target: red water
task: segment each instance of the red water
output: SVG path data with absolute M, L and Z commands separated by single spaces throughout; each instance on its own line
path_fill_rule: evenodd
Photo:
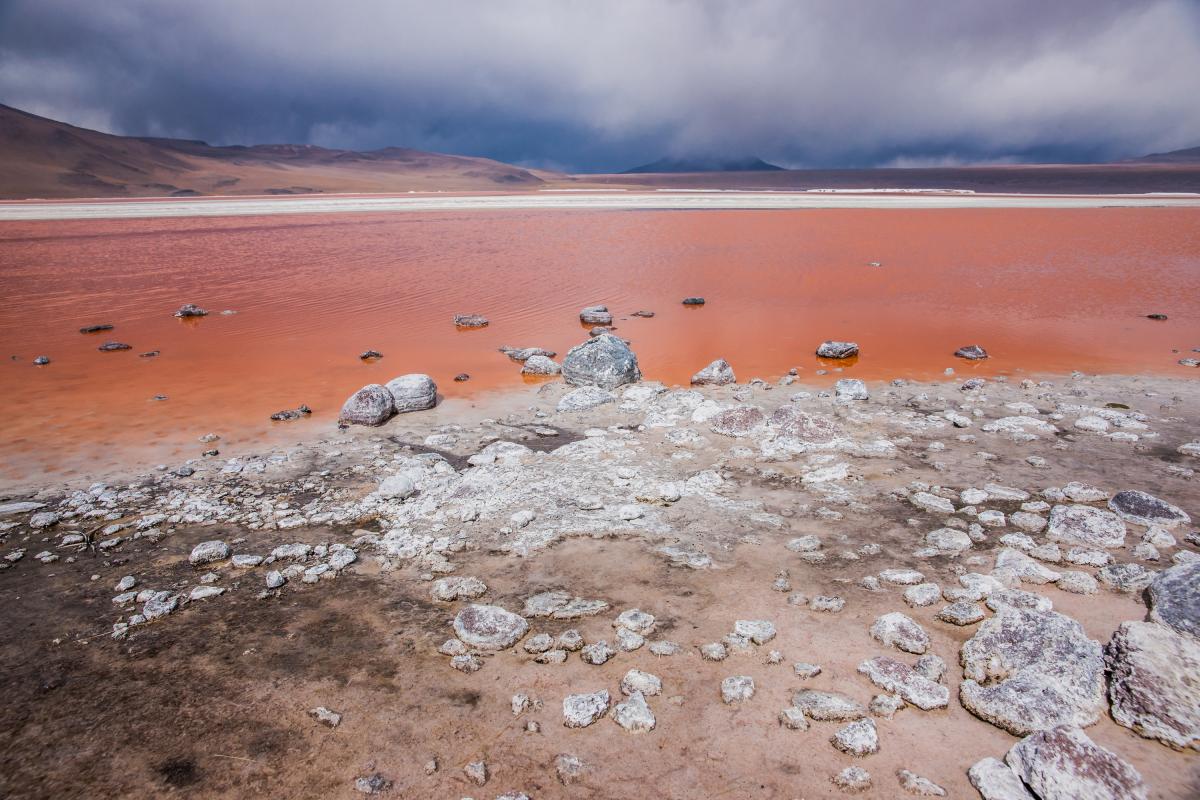
M 225 446 L 326 434 L 346 396 L 362 385 L 409 372 L 429 372 L 448 398 L 524 385 L 518 366 L 496 351 L 499 344 L 548 347 L 562 353 L 587 336 L 576 315 L 583 305 L 605 303 L 616 314 L 619 334 L 631 340 L 647 378 L 679 384 L 716 357 L 729 359 L 740 379 L 778 377 L 794 365 L 808 384 L 832 384 L 812 352 L 823 339 L 856 340 L 863 355 L 842 374 L 870 379 L 938 377 L 950 365 L 963 374 L 1083 372 L 1200 374 L 1175 363 L 1200 344 L 1200 210 L 1127 208 L 1088 210 L 840 210 L 638 212 L 535 211 L 0 223 L 0 363 L 1 478 L 22 483 L 95 471 L 131 459 L 196 457 L 200 433 L 221 432 Z M 316 409 L 312 419 L 272 424 L 268 414 L 303 403 Z M 981 343 L 994 357 L 970 364 L 950 356 L 957 346 Z M 451 317 L 469 311 L 492 319 L 486 330 L 458 331 Z M 179 321 L 171 314 L 187 301 L 214 312 L 201 320 Z M 103 353 L 95 348 L 109 337 L 133 345 L 132 351 Z M 115 331 L 84 336 L 79 326 L 113 322 Z M 386 354 L 378 363 L 361 363 L 357 355 L 369 347 Z M 707 297 L 703 308 L 680 306 L 688 294 Z M 654 319 L 626 318 L 638 308 L 656 311 Z M 30 361 L 43 353 L 54 363 L 36 368 Z M 1147 313 L 1168 313 L 1166 323 L 1146 320 Z M 461 371 L 473 376 L 466 384 L 451 381 Z

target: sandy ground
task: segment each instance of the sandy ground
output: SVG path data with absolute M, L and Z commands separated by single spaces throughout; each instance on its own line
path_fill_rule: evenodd
M 715 468 L 728 477 L 719 503 L 687 497 L 667 508 L 648 507 L 650 525 L 584 531 L 542 512 L 554 532 L 548 545 L 516 558 L 505 510 L 458 526 L 467 546 L 452 555 L 453 575 L 478 576 L 489 586 L 484 601 L 518 611 L 529 594 L 555 588 L 609 602 L 612 611 L 573 622 L 532 619 L 530 634 L 578 629 L 587 641 L 613 638 L 612 619 L 621 610 L 638 607 L 658 618 L 649 640 L 677 641 L 683 652 L 659 658 L 642 648 L 593 667 L 572 654 L 564 665 L 538 665 L 519 647 L 485 657 L 482 670 L 464 675 L 437 652 L 462 604 L 433 602 L 427 569 L 416 562 L 372 557 L 367 547 L 340 577 L 259 594 L 265 569 L 236 570 L 225 562 L 195 570 L 186 555 L 201 540 L 246 538 L 234 551 L 262 553 L 289 542 L 351 543 L 364 531 L 343 523 L 283 530 L 222 523 L 170 526 L 162 539 L 133 538 L 111 551 L 56 549 L 53 540 L 77 524 L 66 519 L 53 531 L 6 530 L 4 548 L 54 549 L 63 560 L 41 565 L 28 556 L 0 574 L 0 661 L 6 696 L 0 707 L 0 795 L 11 798 L 118 797 L 356 797 L 354 779 L 378 772 L 393 783 L 385 797 L 482 798 L 520 790 L 534 798 L 817 798 L 842 796 L 829 777 L 851 763 L 870 769 L 875 786 L 862 797 L 901 798 L 895 771 L 907 768 L 944 786 L 950 797 L 976 797 L 965 770 L 982 756 L 1001 756 L 1017 739 L 973 716 L 957 702 L 958 648 L 974 631 L 935 621 L 940 604 L 911 610 L 901 599 L 902 586 L 870 591 L 857 581 L 888 567 L 918 567 L 929 580 L 950 587 L 965 563 L 987 563 L 1001 529 L 960 557 L 915 558 L 914 541 L 941 522 L 895 495 L 916 480 L 960 489 L 993 481 L 1034 491 L 1076 480 L 1109 489 L 1147 489 L 1197 515 L 1200 505 L 1190 458 L 1175 451 L 1200 429 L 1200 391 L 1193 380 L 1093 378 L 1033 388 L 990 382 L 984 395 L 966 398 L 954 383 L 873 387 L 865 412 L 910 410 L 920 420 L 949 405 L 1002 417 L 1005 402 L 1120 402 L 1142 411 L 1155 435 L 1134 444 L 1076 432 L 1019 443 L 979 429 L 944 429 L 901 430 L 816 397 L 796 402 L 854 427 L 856 437 L 906 438 L 896 459 L 850 457 L 849 505 L 802 479 L 820 455 L 764 463 L 742 439 L 711 435 L 688 449 L 669 444 L 662 429 L 636 430 L 642 415 L 610 406 L 579 414 L 554 414 L 561 385 L 529 391 L 524 407 L 510 405 L 431 429 L 420 413 L 402 416 L 380 430 L 355 430 L 350 439 L 292 450 L 277 472 L 258 477 L 223 474 L 217 465 L 197 473 L 191 485 L 301 504 L 316 493 L 295 488 L 316 481 L 358 497 L 372 490 L 388 462 L 431 450 L 420 442 L 430 432 L 454 437 L 438 449 L 458 469 L 481 444 L 499 437 L 549 451 L 603 427 L 634 449 L 602 468 L 690 474 Z M 876 616 L 899 609 L 928 630 L 934 652 L 949 664 L 950 708 L 928 712 L 909 707 L 878 723 L 882 749 L 863 759 L 841 754 L 828 743 L 840 723 L 815 721 L 807 732 L 786 730 L 776 720 L 795 690 L 807 687 L 845 692 L 865 703 L 878 691 L 854 669 L 861 660 L 886 650 L 867 634 Z M 1156 800 L 1191 798 L 1200 790 L 1200 759 L 1138 736 L 1106 716 L 1086 733 L 1139 769 Z M 560 708 L 564 695 L 607 689 L 619 700 L 618 681 L 632 667 L 661 676 L 664 692 L 649 699 L 658 723 L 651 733 L 631 735 L 606 718 L 584 729 L 564 728 Z M 110 601 L 120 576 L 183 593 L 211 568 L 228 593 L 110 638 L 111 623 L 128 615 Z M 1105 590 L 1081 597 L 1047 586 L 1025 586 L 1042 594 L 1104 644 L 1121 621 L 1145 618 L 1143 598 Z M 736 619 L 771 619 L 779 632 L 774 641 L 716 663 L 702 661 L 696 647 L 729 634 Z M 790 604 L 771 584 L 784 569 L 795 592 L 842 596 L 847 606 L 836 615 Z M 735 394 L 771 410 L 802 386 L 705 390 L 708 397 L 727 404 Z M 657 550 L 665 540 L 705 550 L 714 564 L 705 570 L 675 566 Z M 719 681 L 732 674 L 753 676 L 758 692 L 739 706 L 721 703 Z M 783 545 L 804 534 L 819 535 L 830 558 L 810 564 Z M 554 758 L 570 752 L 587 765 L 581 781 L 563 786 L 555 777 Z M 482 758 L 492 774 L 483 788 L 468 782 L 462 767 Z M 320 704 L 344 715 L 338 728 L 323 727 L 306 714 Z M 1181 541 L 1190 526 L 1175 531 L 1181 542 L 1148 568 L 1169 567 L 1171 554 L 1198 549 Z M 795 660 L 819 663 L 822 674 L 803 681 L 791 671 Z M 524 692 L 541 705 L 514 717 L 509 699 Z M 164 493 L 179 480 L 147 476 L 134 483 Z M 868 542 L 881 546 L 879 554 L 845 556 Z M 548 424 L 559 434 L 543 439 L 532 432 Z M 772 523 L 737 509 L 759 507 Z M 1039 469 L 1023 460 L 1032 454 L 1048 460 Z M 772 649 L 782 652 L 783 664 L 766 663 Z
M 858 194 L 846 192 L 810 192 L 663 191 L 659 192 L 553 192 L 510 194 L 441 196 L 425 194 L 406 196 L 306 196 L 255 198 L 169 199 L 77 202 L 0 202 L 0 221 L 229 216 L 320 213 L 354 213 L 408 211 L 527 210 L 542 209 L 619 210 L 790 209 L 807 208 L 1025 208 L 1058 209 L 1149 206 L 1200 207 L 1200 195 L 1091 195 L 1087 196 L 943 194 L 929 192 Z

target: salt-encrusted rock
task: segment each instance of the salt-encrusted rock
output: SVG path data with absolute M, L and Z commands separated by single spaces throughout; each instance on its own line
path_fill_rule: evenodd
M 243 568 L 251 568 L 259 566 L 265 559 L 261 556 L 253 554 L 236 554 L 232 556 L 231 562 L 234 567 Z
M 1056 584 L 1059 589 L 1073 594 L 1088 595 L 1096 593 L 1098 589 L 1098 582 L 1088 573 L 1077 571 L 1064 572 Z
M 588 325 L 611 325 L 613 320 L 612 316 L 606 305 L 595 305 L 583 308 L 580 312 L 579 317 L 581 322 Z
M 1018 589 L 1001 589 L 993 592 L 987 596 L 985 602 L 989 610 L 997 613 L 1001 608 L 1008 607 L 1038 611 L 1053 611 L 1053 604 L 1050 599 L 1038 594 Z
M 926 606 L 931 606 L 942 598 L 942 588 L 935 583 L 919 583 L 914 587 L 909 587 L 904 590 L 904 601 L 914 608 L 922 608 Z
M 1137 770 L 1113 753 L 1097 745 L 1077 726 L 1063 725 L 1027 736 L 1011 748 L 1006 757 L 1007 763 L 1039 800 L 1146 800 L 1147 789 Z
M 568 695 L 562 702 L 564 722 L 565 727 L 578 728 L 587 727 L 602 717 L 608 710 L 610 702 L 610 696 L 607 690 L 602 690 L 593 693 Z
M 954 554 L 959 553 L 971 548 L 973 542 L 967 532 L 954 528 L 940 528 L 925 535 L 925 544 L 935 549 L 940 553 Z
M 923 491 L 918 491 L 909 496 L 909 501 L 914 505 L 926 511 L 942 514 L 950 514 L 954 513 L 955 509 L 953 502 L 945 498 Z
M 742 437 L 752 435 L 762 427 L 765 421 L 765 417 L 761 409 L 756 406 L 738 406 L 719 412 L 709 419 L 710 429 L 715 433 L 732 437 Z
M 617 398 L 615 394 L 597 386 L 583 386 L 567 393 L 560 399 L 556 409 L 559 413 L 576 412 L 587 410 L 610 403 L 616 402 Z
M 867 716 L 867 707 L 843 693 L 804 689 L 797 692 L 793 696 L 792 705 L 803 712 L 807 718 L 820 721 L 842 721 L 859 719 Z
M 152 593 L 143 606 L 142 616 L 147 620 L 153 619 L 171 614 L 178 608 L 179 596 L 166 591 L 158 591 Z
M 555 767 L 557 778 L 562 785 L 570 785 L 580 781 L 587 767 L 582 760 L 575 755 L 567 754 L 559 754 L 555 759 Z
M 1106 433 L 1110 428 L 1110 423 L 1106 420 L 1100 417 L 1092 415 L 1088 415 L 1078 419 L 1072 424 L 1076 429 L 1087 432 L 1096 433 Z
M 859 349 L 857 343 L 850 342 L 830 341 L 825 341 L 816 349 L 816 355 L 823 358 L 836 359 L 846 359 L 858 355 Z
M 1153 570 L 1149 570 L 1139 564 L 1132 563 L 1110 564 L 1100 569 L 1097 574 L 1098 581 L 1114 591 L 1130 593 L 1140 592 L 1152 584 L 1157 572 Z
M 1109 694 L 1114 720 L 1147 738 L 1152 738 L 1178 749 L 1191 748 L 1200 750 L 1200 642 L 1160 624 L 1141 622 L 1124 622 L 1113 636 L 1104 653 L 1110 671 Z
M 895 713 L 904 708 L 906 704 L 903 698 L 896 694 L 878 694 L 873 697 L 869 704 L 869 710 L 872 715 L 889 719 L 893 718 Z
M 1046 536 L 1052 541 L 1102 548 L 1118 548 L 1124 545 L 1126 533 L 1126 526 L 1119 516 L 1114 513 L 1082 505 L 1063 506 L 1058 504 L 1051 511 Z
M 914 670 L 919 674 L 932 681 L 940 683 L 947 668 L 945 661 L 940 657 L 934 654 L 928 654 L 919 658 L 914 666 Z
M 938 620 L 959 626 L 965 626 L 974 624 L 984 619 L 985 615 L 982 609 L 976 603 L 965 601 L 959 601 L 945 607 L 935 615 Z
M 656 617 L 638 609 L 629 609 L 619 614 L 613 624 L 613 628 L 623 628 L 633 632 L 642 634 L 647 633 L 654 627 Z
M 804 714 L 800 709 L 793 707 L 789 707 L 782 710 L 777 717 L 782 726 L 791 730 L 808 730 L 810 726 L 808 721 Z
M 549 633 L 540 633 L 526 639 L 522 645 L 522 649 L 531 654 L 539 654 L 544 653 L 552 649 L 555 643 L 554 639 Z
M 386 387 L 379 384 L 370 384 L 361 388 L 345 401 L 339 415 L 339 420 L 345 423 L 373 426 L 382 425 L 395 414 L 395 405 L 393 397 Z
M 229 558 L 231 551 L 229 545 L 223 541 L 215 540 L 200 543 L 194 547 L 189 556 L 189 561 L 194 567 Z
M 725 644 L 718 642 L 703 644 L 699 648 L 700 654 L 703 660 L 715 662 L 723 661 L 728 655 L 728 651 Z
M 473 647 L 486 650 L 501 650 L 512 646 L 528 632 L 529 626 L 525 619 L 498 606 L 477 604 L 471 604 L 458 613 L 454 621 L 454 629 L 460 640 Z
M 774 624 L 765 620 L 736 620 L 734 627 L 734 633 L 747 638 L 758 646 L 775 639 L 776 631 Z
M 568 657 L 568 652 L 561 649 L 552 649 L 534 656 L 534 662 L 540 664 L 561 664 L 565 663 Z
M 628 695 L 638 692 L 650 696 L 658 695 L 661 691 L 662 687 L 661 679 L 657 676 L 637 669 L 630 669 L 621 680 L 620 688 L 623 694 Z
M 897 773 L 897 778 L 902 789 L 909 794 L 921 796 L 945 797 L 946 793 L 945 789 L 932 781 L 916 774 L 906 769 L 900 769 Z
M 1039 585 L 1054 582 L 1061 578 L 1061 573 L 1053 571 L 1021 552 L 1010 548 L 1004 548 L 996 555 L 995 570 L 1009 570 L 1023 582 L 1031 583 Z
M 5 516 L 13 514 L 27 513 L 45 507 L 45 503 L 33 501 L 16 501 L 0 504 L 0 516 Z
M 1200 640 L 1200 561 L 1178 565 L 1157 574 L 1150 585 L 1150 618 L 1196 640 Z
M 1147 493 L 1139 491 L 1127 490 L 1116 493 L 1108 502 L 1108 507 L 1125 521 L 1148 527 L 1157 526 L 1169 529 L 1181 524 L 1187 524 L 1191 521 L 1189 515 L 1179 508 Z
M 36 529 L 42 529 L 51 527 L 59 522 L 61 517 L 58 513 L 50 511 L 40 511 L 31 515 L 28 521 L 29 527 Z
M 832 777 L 833 784 L 847 793 L 856 793 L 865 791 L 871 787 L 872 782 L 870 773 L 862 767 L 852 766 L 844 769 Z
M 1008 765 L 996 758 L 987 757 L 974 764 L 968 771 L 968 776 L 971 783 L 985 800 L 1037 800 L 1028 790 L 1020 778 Z
M 374 493 L 383 499 L 406 499 L 416 493 L 416 486 L 412 478 L 404 474 L 394 474 L 383 479 Z
M 440 578 L 434 581 L 431 588 L 431 596 L 436 600 L 444 602 L 451 602 L 462 599 L 476 599 L 487 592 L 487 587 L 482 580 L 471 576 L 454 576 L 452 577 Z
M 610 334 L 601 334 L 569 350 L 562 363 L 562 373 L 567 383 L 577 386 L 596 386 L 610 390 L 622 385 L 639 381 L 642 377 L 636 356 L 623 340 Z
M 208 586 L 197 586 L 192 589 L 189 595 L 189 600 L 194 601 L 203 600 L 223 594 L 226 590 L 222 587 Z
M 533 354 L 524 360 L 523 366 L 521 370 L 522 374 L 543 375 L 555 375 L 561 373 L 561 366 L 548 357 L 540 354 Z
M 358 792 L 364 794 L 379 794 L 388 791 L 394 783 L 380 773 L 377 772 L 370 775 L 356 778 L 354 785 L 354 789 Z
M 691 377 L 691 385 L 726 385 L 736 382 L 736 377 L 732 368 L 725 359 L 717 359 Z
M 309 715 L 318 722 L 331 728 L 335 728 L 339 725 L 342 718 L 341 715 L 323 706 L 319 706 L 309 710 Z
M 929 637 L 920 625 L 903 613 L 893 612 L 879 617 L 869 630 L 872 637 L 886 646 L 894 646 L 906 652 L 920 655 L 926 652 L 930 643 Z
M 960 685 L 960 699 L 964 707 L 981 718 L 1016 735 L 1025 735 L 1062 724 L 1091 725 L 1097 721 L 1104 707 L 1104 664 L 1099 644 L 1088 638 L 1079 622 L 1054 612 L 1002 606 L 962 647 L 960 658 L 966 679 Z
M 386 388 L 392 397 L 396 413 L 405 413 L 429 409 L 435 406 L 437 398 L 437 385 L 428 375 L 415 373 L 397 377 L 387 383 Z
M 503 346 L 499 350 L 506 355 L 512 360 L 518 362 L 524 362 L 536 355 L 552 359 L 558 354 L 554 351 L 538 347 L 515 348 Z
M 287 580 L 279 570 L 270 570 L 265 577 L 265 582 L 268 589 L 276 589 L 281 587 L 285 584 Z
M 648 732 L 654 729 L 656 722 L 655 718 L 641 691 L 634 691 L 629 696 L 627 700 L 616 705 L 612 715 L 614 721 L 628 732 L 633 733 L 641 733 Z
M 1009 515 L 1009 521 L 1012 525 L 1020 530 L 1036 533 L 1044 529 L 1047 524 L 1047 520 L 1039 514 L 1023 511 L 1019 511 Z
M 624 652 L 631 652 L 640 648 L 645 644 L 645 638 L 639 634 L 632 631 L 626 628 L 617 628 L 615 638 L 618 649 Z
M 809 608 L 814 611 L 824 613 L 839 613 L 845 606 L 845 602 L 844 598 L 837 596 L 831 596 L 819 595 L 812 598 L 809 602 Z
M 673 641 L 663 640 L 658 640 L 650 644 L 648 648 L 650 652 L 656 656 L 663 657 L 673 656 L 679 654 L 682 650 L 681 646 Z
M 864 401 L 869 399 L 869 393 L 865 384 L 862 380 L 856 379 L 839 379 L 835 384 L 835 400 L 840 402 Z
M 1058 429 L 1053 425 L 1043 420 L 1033 417 L 1021 415 L 1000 418 L 981 426 L 982 431 L 1012 434 L 1027 434 L 1031 431 L 1049 434 L 1057 433 Z
M 814 552 L 821 549 L 822 545 L 821 541 L 817 536 L 809 534 L 804 536 L 794 538 L 788 541 L 785 546 L 789 550 L 802 553 L 807 552 Z
M 954 352 L 955 357 L 971 360 L 978 360 L 988 358 L 988 354 L 984 348 L 977 344 L 973 344 L 961 347 Z
M 877 656 L 860 663 L 856 671 L 865 675 L 877 686 L 889 692 L 894 692 L 910 703 L 924 710 L 947 707 L 949 702 L 949 689 L 924 677 L 907 665 L 886 656 Z
M 867 718 L 863 718 L 850 723 L 836 732 L 830 740 L 835 748 L 848 754 L 861 757 L 878 752 L 879 748 L 878 735 L 874 720 Z
M 912 585 L 921 584 L 925 579 L 924 574 L 916 570 L 895 568 L 882 570 L 879 574 L 879 579 L 887 583 L 898 585 Z
M 793 671 L 796 676 L 803 679 L 814 677 L 822 672 L 821 665 L 807 662 L 797 662 L 793 664 Z
M 584 647 L 580 651 L 580 656 L 583 661 L 592 665 L 597 666 L 602 665 L 616 655 L 616 651 L 604 640 L 600 640 Z
M 755 686 L 752 676 L 731 676 L 722 680 L 721 687 L 721 693 L 723 701 L 728 704 L 747 701 L 752 698 L 755 692 Z

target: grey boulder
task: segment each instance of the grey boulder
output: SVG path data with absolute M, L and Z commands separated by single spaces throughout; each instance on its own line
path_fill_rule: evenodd
M 561 373 L 561 367 L 549 357 L 539 354 L 535 354 L 525 359 L 524 364 L 521 370 L 522 374 L 543 375 L 553 375 Z
M 427 374 L 408 374 L 393 379 L 386 384 L 386 389 L 392 396 L 396 413 L 405 413 L 433 408 L 437 400 L 437 387 L 435 383 Z
M 1147 738 L 1156 739 L 1176 749 L 1192 748 L 1200 751 L 1200 643 L 1159 624 L 1134 621 L 1122 623 L 1105 650 L 1106 659 L 1110 672 L 1109 696 L 1114 720 Z
M 816 349 L 816 355 L 823 358 L 836 359 L 846 359 L 858 355 L 859 349 L 857 343 L 836 341 L 825 341 Z
M 602 334 L 586 341 L 568 351 L 562 364 L 562 374 L 567 382 L 576 386 L 596 386 L 610 390 L 622 385 L 639 381 L 642 377 L 636 356 L 623 340 L 611 334 Z
M 1009 750 L 1005 760 L 1039 800 L 1146 800 L 1147 789 L 1138 771 L 1115 754 L 1097 745 L 1079 727 L 1064 725 L 1027 736 Z
M 965 359 L 974 360 L 987 359 L 988 355 L 985 349 L 981 345 L 974 344 L 962 347 L 955 351 L 954 356 Z
M 728 362 L 723 359 L 717 359 L 691 377 L 691 385 L 725 385 L 737 382 L 735 374 Z
M 1125 521 L 1148 527 L 1156 525 L 1165 528 L 1173 528 L 1181 524 L 1190 524 L 1190 517 L 1182 509 L 1144 492 L 1131 490 L 1117 492 L 1108 502 L 1108 507 Z
M 1150 605 L 1150 618 L 1196 640 L 1200 640 L 1200 561 L 1189 564 L 1180 564 L 1158 574 L 1149 585 Z
M 370 384 L 360 389 L 345 402 L 339 415 L 339 420 L 347 423 L 374 426 L 383 425 L 395 412 L 393 396 L 384 386 L 377 384 Z
M 1046 535 L 1051 541 L 1105 548 L 1119 548 L 1125 544 L 1126 528 L 1124 521 L 1115 513 L 1083 505 L 1056 505 L 1051 511 Z
M 960 700 L 963 706 L 980 718 L 1019 736 L 1065 724 L 1087 726 L 1097 722 L 1104 708 L 1104 661 L 1100 645 L 1088 637 L 1078 622 L 1057 612 L 999 605 L 996 615 L 982 624 L 973 637 L 963 644 L 960 654 L 965 679 L 960 685 Z

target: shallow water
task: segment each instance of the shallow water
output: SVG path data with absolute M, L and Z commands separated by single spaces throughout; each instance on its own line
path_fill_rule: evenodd
M 952 366 L 961 374 L 1085 372 L 1198 374 L 1175 363 L 1200 344 L 1200 209 L 1117 208 L 1082 210 L 1011 209 L 640 212 L 535 211 L 0 223 L 0 347 L 7 358 L 1 366 L 0 479 L 23 482 L 73 475 L 132 458 L 175 459 L 200 455 L 199 434 L 218 431 L 226 444 L 287 441 L 329 433 L 343 399 L 360 386 L 408 372 L 429 372 L 448 398 L 525 385 L 517 365 L 496 351 L 501 344 L 548 347 L 562 354 L 587 336 L 576 315 L 582 305 L 607 303 L 649 378 L 679 384 L 716 357 L 728 358 L 740 378 L 775 378 L 795 366 L 806 384 L 830 384 L 837 376 L 933 378 Z M 857 340 L 863 355 L 842 372 L 819 376 L 814 349 L 824 338 Z M 483 330 L 456 331 L 451 317 L 464 312 L 483 313 L 492 323 Z M 305 403 L 316 411 L 310 419 L 272 424 L 269 414 Z M 973 342 L 985 346 L 993 358 L 973 364 L 951 357 L 956 348 Z M 200 320 L 176 320 L 171 314 L 187 301 L 213 312 Z M 130 343 L 131 351 L 103 353 L 95 348 L 108 339 Z M 81 336 L 80 326 L 113 323 L 114 331 Z M 377 363 L 362 363 L 357 354 L 370 347 L 385 353 Z M 707 297 L 703 308 L 679 305 L 688 294 Z M 652 320 L 627 317 L 638 308 L 657 312 Z M 1144 319 L 1149 312 L 1170 315 L 1166 323 Z M 43 353 L 53 360 L 43 368 L 30 363 Z M 472 375 L 466 384 L 451 381 L 460 371 Z

